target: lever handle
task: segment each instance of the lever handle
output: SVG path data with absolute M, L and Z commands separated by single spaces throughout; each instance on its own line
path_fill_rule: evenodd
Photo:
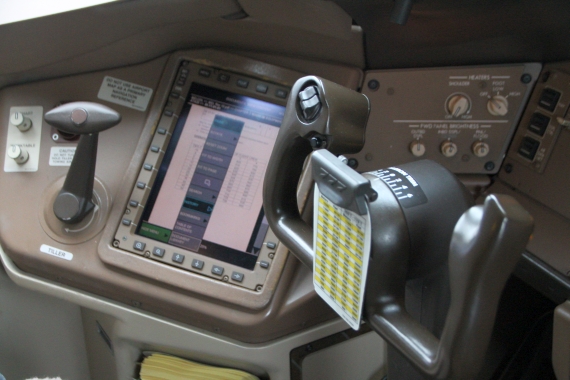
M 49 124 L 67 133 L 80 135 L 96 133 L 106 130 L 118 124 L 121 120 L 121 115 L 117 112 L 110 108 L 97 103 L 87 102 L 73 102 L 61 105 L 46 113 L 44 117 Z
M 64 132 L 81 135 L 76 151 L 63 186 L 56 198 L 53 207 L 54 213 L 58 219 L 67 224 L 75 224 L 81 222 L 95 206 L 92 201 L 98 140 L 98 133 L 114 126 L 121 121 L 121 115 L 110 108 L 96 103 L 86 102 L 74 102 L 62 105 L 46 113 L 44 117 L 46 122 Z
M 402 298 L 384 293 L 367 297 L 368 320 L 374 329 L 401 352 L 420 370 L 433 378 L 473 379 L 480 369 L 491 334 L 498 303 L 504 286 L 526 245 L 533 228 L 533 219 L 514 198 L 504 195 L 489 195 L 483 205 L 472 207 L 464 213 L 456 224 L 450 245 L 449 262 L 451 293 L 451 302 L 440 341 L 406 312 Z M 390 276 L 390 273 L 375 273 L 374 276 Z

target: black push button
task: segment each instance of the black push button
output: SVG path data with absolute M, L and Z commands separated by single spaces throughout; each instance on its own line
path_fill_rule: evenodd
M 231 279 L 237 282 L 242 282 L 244 278 L 244 274 L 242 273 L 237 272 L 233 272 L 231 276 Z
M 123 219 L 122 222 L 122 224 L 126 226 L 130 226 L 132 222 L 130 219 Z
M 259 264 L 261 268 L 268 269 L 269 267 L 269 262 L 263 261 L 262 260 Z
M 147 171 L 151 171 L 153 169 L 153 165 L 149 164 L 144 164 L 143 168 Z
M 146 243 L 138 241 L 135 241 L 133 247 L 134 250 L 140 251 L 144 251 L 145 247 L 146 247 Z
M 561 93 L 557 91 L 550 88 L 547 88 L 542 91 L 539 101 L 539 106 L 551 112 L 554 110 L 560 98 Z
M 175 92 L 173 92 L 169 95 L 174 99 L 178 99 L 180 96 L 180 94 Z
M 528 125 L 528 130 L 540 136 L 543 136 L 550 122 L 550 117 L 544 115 L 538 112 L 535 112 L 532 117 L 531 120 L 529 127 Z
M 236 81 L 236 85 L 239 87 L 243 88 L 247 88 L 249 85 L 249 81 L 245 79 L 239 79 Z
M 268 89 L 268 86 L 264 84 L 257 84 L 256 89 L 257 92 L 264 93 L 264 94 L 267 93 Z
M 140 189 L 145 189 L 146 185 L 146 183 L 142 182 L 137 182 L 136 187 Z
M 164 128 L 158 128 L 157 133 L 161 135 L 165 135 L 167 132 L 168 131 Z
M 169 117 L 173 116 L 173 111 L 170 110 L 166 110 L 164 113 L 165 116 Z
M 163 257 L 165 253 L 165 249 L 157 247 L 154 247 L 152 253 L 155 256 L 159 257 Z
M 195 258 L 192 262 L 191 266 L 196 269 L 200 270 L 203 269 L 204 266 L 204 262 L 200 260 L 196 259 Z
M 527 136 L 528 137 L 524 137 L 519 148 L 518 149 L 518 153 L 525 158 L 526 158 L 532 161 L 534 158 L 537 152 L 540 145 L 540 142 L 532 138 Z
M 201 68 L 203 69 L 200 69 L 198 73 L 199 73 L 200 76 L 205 77 L 210 77 L 211 73 L 211 71 L 207 69 Z
M 230 76 L 222 73 L 218 75 L 218 81 L 225 83 L 229 82 L 230 78 Z
M 153 146 L 152 145 L 150 149 L 153 153 L 157 153 L 161 150 L 160 149 L 158 146 L 154 145 Z
M 129 202 L 129 206 L 132 207 L 138 207 L 139 203 L 139 202 L 134 200 L 130 200 Z
M 211 270 L 212 274 L 218 275 L 221 276 L 224 272 L 224 268 L 219 266 L 214 265 Z
M 288 92 L 284 90 L 280 89 L 277 89 L 275 93 L 275 96 L 279 98 L 285 99 L 287 96 Z
M 266 243 L 267 247 L 267 248 L 271 249 L 275 249 L 276 247 L 276 243 L 274 242 L 268 242 Z
M 182 264 L 184 260 L 185 256 L 181 254 L 177 253 L 174 253 L 172 257 L 172 261 L 176 263 Z

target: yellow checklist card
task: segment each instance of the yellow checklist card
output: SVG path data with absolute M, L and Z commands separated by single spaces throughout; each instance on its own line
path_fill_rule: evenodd
M 360 326 L 368 264 L 370 254 L 371 234 L 370 217 L 368 209 L 366 215 L 361 215 L 336 205 L 319 192 L 318 185 L 315 185 L 314 231 L 313 238 L 314 255 L 313 272 L 313 280 L 316 291 L 354 330 L 358 330 Z

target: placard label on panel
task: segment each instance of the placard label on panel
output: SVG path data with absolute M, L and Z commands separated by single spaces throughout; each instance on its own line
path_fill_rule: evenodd
M 51 147 L 49 161 L 49 166 L 70 166 L 74 156 L 76 149 L 75 145 L 74 147 Z
M 73 259 L 73 254 L 69 252 L 64 251 L 57 248 L 53 247 L 43 244 L 40 248 L 40 251 L 49 255 L 53 256 L 70 261 Z
M 361 318 L 370 252 L 371 238 L 371 228 L 369 212 L 362 216 L 336 205 L 320 193 L 316 184 L 315 191 L 314 232 L 313 243 L 314 251 L 313 280 L 316 292 L 355 330 L 359 330 Z
M 146 110 L 152 96 L 153 90 L 150 88 L 126 81 L 108 76 L 104 78 L 98 94 L 98 98 L 106 101 L 142 111 Z

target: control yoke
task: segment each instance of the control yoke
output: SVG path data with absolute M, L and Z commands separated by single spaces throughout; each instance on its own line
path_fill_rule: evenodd
M 69 224 L 75 224 L 80 222 L 95 208 L 92 201 L 98 140 L 98 133 L 117 125 L 121 120 L 121 115 L 110 108 L 96 103 L 86 102 L 74 102 L 62 105 L 46 113 L 44 119 L 51 125 L 64 132 L 75 135 L 81 135 L 74 157 L 63 186 L 54 203 L 53 208 L 56 217 L 63 222 Z
M 305 159 L 310 155 L 313 177 L 326 197 L 341 207 L 365 201 L 369 206 L 372 230 L 371 250 L 364 305 L 364 320 L 420 372 L 432 378 L 473 379 L 480 370 L 490 338 L 500 297 L 505 284 L 527 243 L 533 228 L 533 219 L 514 198 L 504 195 L 489 195 L 482 205 L 473 206 L 473 198 L 455 176 L 440 165 L 428 160 L 417 161 L 360 175 L 346 165 L 341 165 L 334 155 L 354 153 L 362 149 L 370 104 L 365 96 L 323 79 L 310 76 L 299 80 L 292 89 L 284 118 L 266 174 L 263 191 L 264 208 L 269 224 L 277 236 L 303 263 L 312 268 L 313 254 L 313 227 L 301 219 L 296 200 L 297 179 L 301 175 Z M 427 278 L 443 271 L 447 276 L 441 292 L 447 299 L 447 313 L 440 318 L 445 321 L 441 330 L 424 326 L 408 313 L 405 306 L 406 286 L 413 280 Z M 359 188 L 341 192 L 335 191 L 335 184 L 320 177 L 317 172 L 324 164 L 334 178 L 345 184 L 359 176 Z M 413 181 L 415 193 L 401 196 L 389 178 Z M 410 378 L 403 373 L 389 378 Z

